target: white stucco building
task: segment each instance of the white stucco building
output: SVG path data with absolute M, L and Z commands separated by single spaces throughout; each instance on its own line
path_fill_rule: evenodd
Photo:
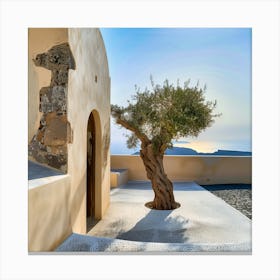
M 78 233 L 86 233 L 90 223 L 102 218 L 109 204 L 110 178 L 110 81 L 107 57 L 103 40 L 100 31 L 94 28 L 30 28 L 28 36 L 28 92 L 29 96 L 28 123 L 29 159 L 32 163 L 29 168 L 35 165 L 39 168 L 51 167 L 59 171 L 55 176 L 38 176 L 29 180 L 28 223 L 29 251 L 48 251 L 53 249 L 73 232 Z

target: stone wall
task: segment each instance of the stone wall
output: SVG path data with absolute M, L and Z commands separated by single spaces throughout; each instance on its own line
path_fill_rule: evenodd
M 67 119 L 67 96 L 68 74 L 69 69 L 75 69 L 75 62 L 68 43 L 64 43 L 52 47 L 51 49 L 44 53 L 38 54 L 34 60 L 34 64 L 39 67 L 42 67 L 51 71 L 51 79 L 49 87 L 42 87 L 40 90 L 40 96 L 39 111 L 42 112 L 42 116 L 40 120 L 40 125 L 36 133 L 29 144 L 29 156 L 39 162 L 58 169 L 67 173 L 67 144 L 71 142 L 72 138 L 71 127 Z

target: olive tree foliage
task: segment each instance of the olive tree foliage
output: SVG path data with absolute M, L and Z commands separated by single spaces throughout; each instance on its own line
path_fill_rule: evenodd
M 128 101 L 128 105 L 126 107 L 115 105 L 111 105 L 111 113 L 117 124 L 121 125 L 133 133 L 127 138 L 127 144 L 128 148 L 136 148 L 139 142 L 152 144 L 154 154 L 164 154 L 165 150 L 172 147 L 172 140 L 182 137 L 188 137 L 192 136 L 197 137 L 200 132 L 211 126 L 218 114 L 213 114 L 213 111 L 216 106 L 216 101 L 206 101 L 205 96 L 206 86 L 200 88 L 198 83 L 192 87 L 190 85 L 190 80 L 184 81 L 184 86 L 180 86 L 179 81 L 176 87 L 165 80 L 163 85 L 155 85 L 151 77 L 152 90 L 146 89 L 143 91 L 136 87 L 136 92 L 132 97 L 132 101 Z
M 211 125 L 217 115 L 213 114 L 213 111 L 216 106 L 216 102 L 206 101 L 204 94 L 207 87 L 201 88 L 197 85 L 191 88 L 190 81 L 186 81 L 182 88 L 178 82 L 176 87 L 171 84 L 166 80 L 162 85 L 155 85 L 151 78 L 152 90 L 145 89 L 143 92 L 136 88 L 136 93 L 126 107 L 115 105 L 111 105 L 111 113 L 116 123 L 133 132 L 126 142 L 129 148 L 136 147 L 139 141 L 141 142 L 140 156 L 145 166 L 147 177 L 151 181 L 153 190 L 155 195 L 153 201 L 146 203 L 146 207 L 159 210 L 168 210 L 175 209 L 181 205 L 175 201 L 172 182 L 168 178 L 164 170 L 163 160 L 165 149 L 172 147 L 172 140 L 182 137 L 193 136 L 198 136 L 199 133 Z

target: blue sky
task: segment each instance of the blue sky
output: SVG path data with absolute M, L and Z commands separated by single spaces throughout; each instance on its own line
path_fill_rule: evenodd
M 199 79 L 200 85 L 207 85 L 206 100 L 217 100 L 217 113 L 222 113 L 221 117 L 217 118 L 213 126 L 207 129 L 196 138 L 186 138 L 187 144 L 179 144 L 186 147 L 193 148 L 200 152 L 214 151 L 218 149 L 229 149 L 251 151 L 251 28 L 102 28 L 101 31 L 106 48 L 111 79 L 111 104 L 126 105 L 126 101 L 135 93 L 135 84 L 143 89 L 150 86 L 150 74 L 156 83 L 161 84 L 166 78 L 172 83 L 176 84 L 178 79 L 182 83 L 189 78 L 194 85 Z M 125 139 L 126 130 L 117 128 L 112 121 L 111 132 L 111 150 L 112 154 L 121 153 L 131 153 L 134 151 L 126 149 Z

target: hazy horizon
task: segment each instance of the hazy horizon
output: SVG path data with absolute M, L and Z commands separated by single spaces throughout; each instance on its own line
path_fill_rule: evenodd
M 176 147 L 189 148 L 194 150 L 199 153 L 213 153 L 219 150 L 226 150 L 242 152 L 252 152 L 251 145 L 251 143 L 241 142 L 226 142 L 222 143 L 222 142 L 218 143 L 214 142 L 203 142 L 198 141 L 196 142 L 191 142 L 187 144 L 176 144 L 176 143 L 172 146 Z M 134 149 L 130 149 L 126 147 L 126 143 L 124 142 L 118 143 L 113 141 L 111 144 L 111 154 L 121 155 L 126 154 L 131 155 L 140 150 L 140 146 Z
M 196 138 L 185 138 L 180 140 L 190 142 L 180 145 L 201 152 L 212 152 L 219 149 L 242 151 L 252 151 L 251 140 L 251 28 L 101 28 L 107 54 L 111 79 L 111 103 L 125 106 L 135 92 L 135 84 L 142 89 L 150 88 L 150 74 L 156 84 L 162 84 L 165 79 L 176 85 L 178 78 L 182 83 L 190 78 L 193 85 L 198 81 L 202 87 L 206 84 L 206 100 L 217 100 L 216 113 L 222 113 L 221 117 L 217 118 L 214 124 L 203 132 Z M 112 121 L 111 126 L 111 154 L 132 154 L 135 150 L 126 148 L 126 138 L 124 134 L 130 133 L 124 129 L 119 129 Z

